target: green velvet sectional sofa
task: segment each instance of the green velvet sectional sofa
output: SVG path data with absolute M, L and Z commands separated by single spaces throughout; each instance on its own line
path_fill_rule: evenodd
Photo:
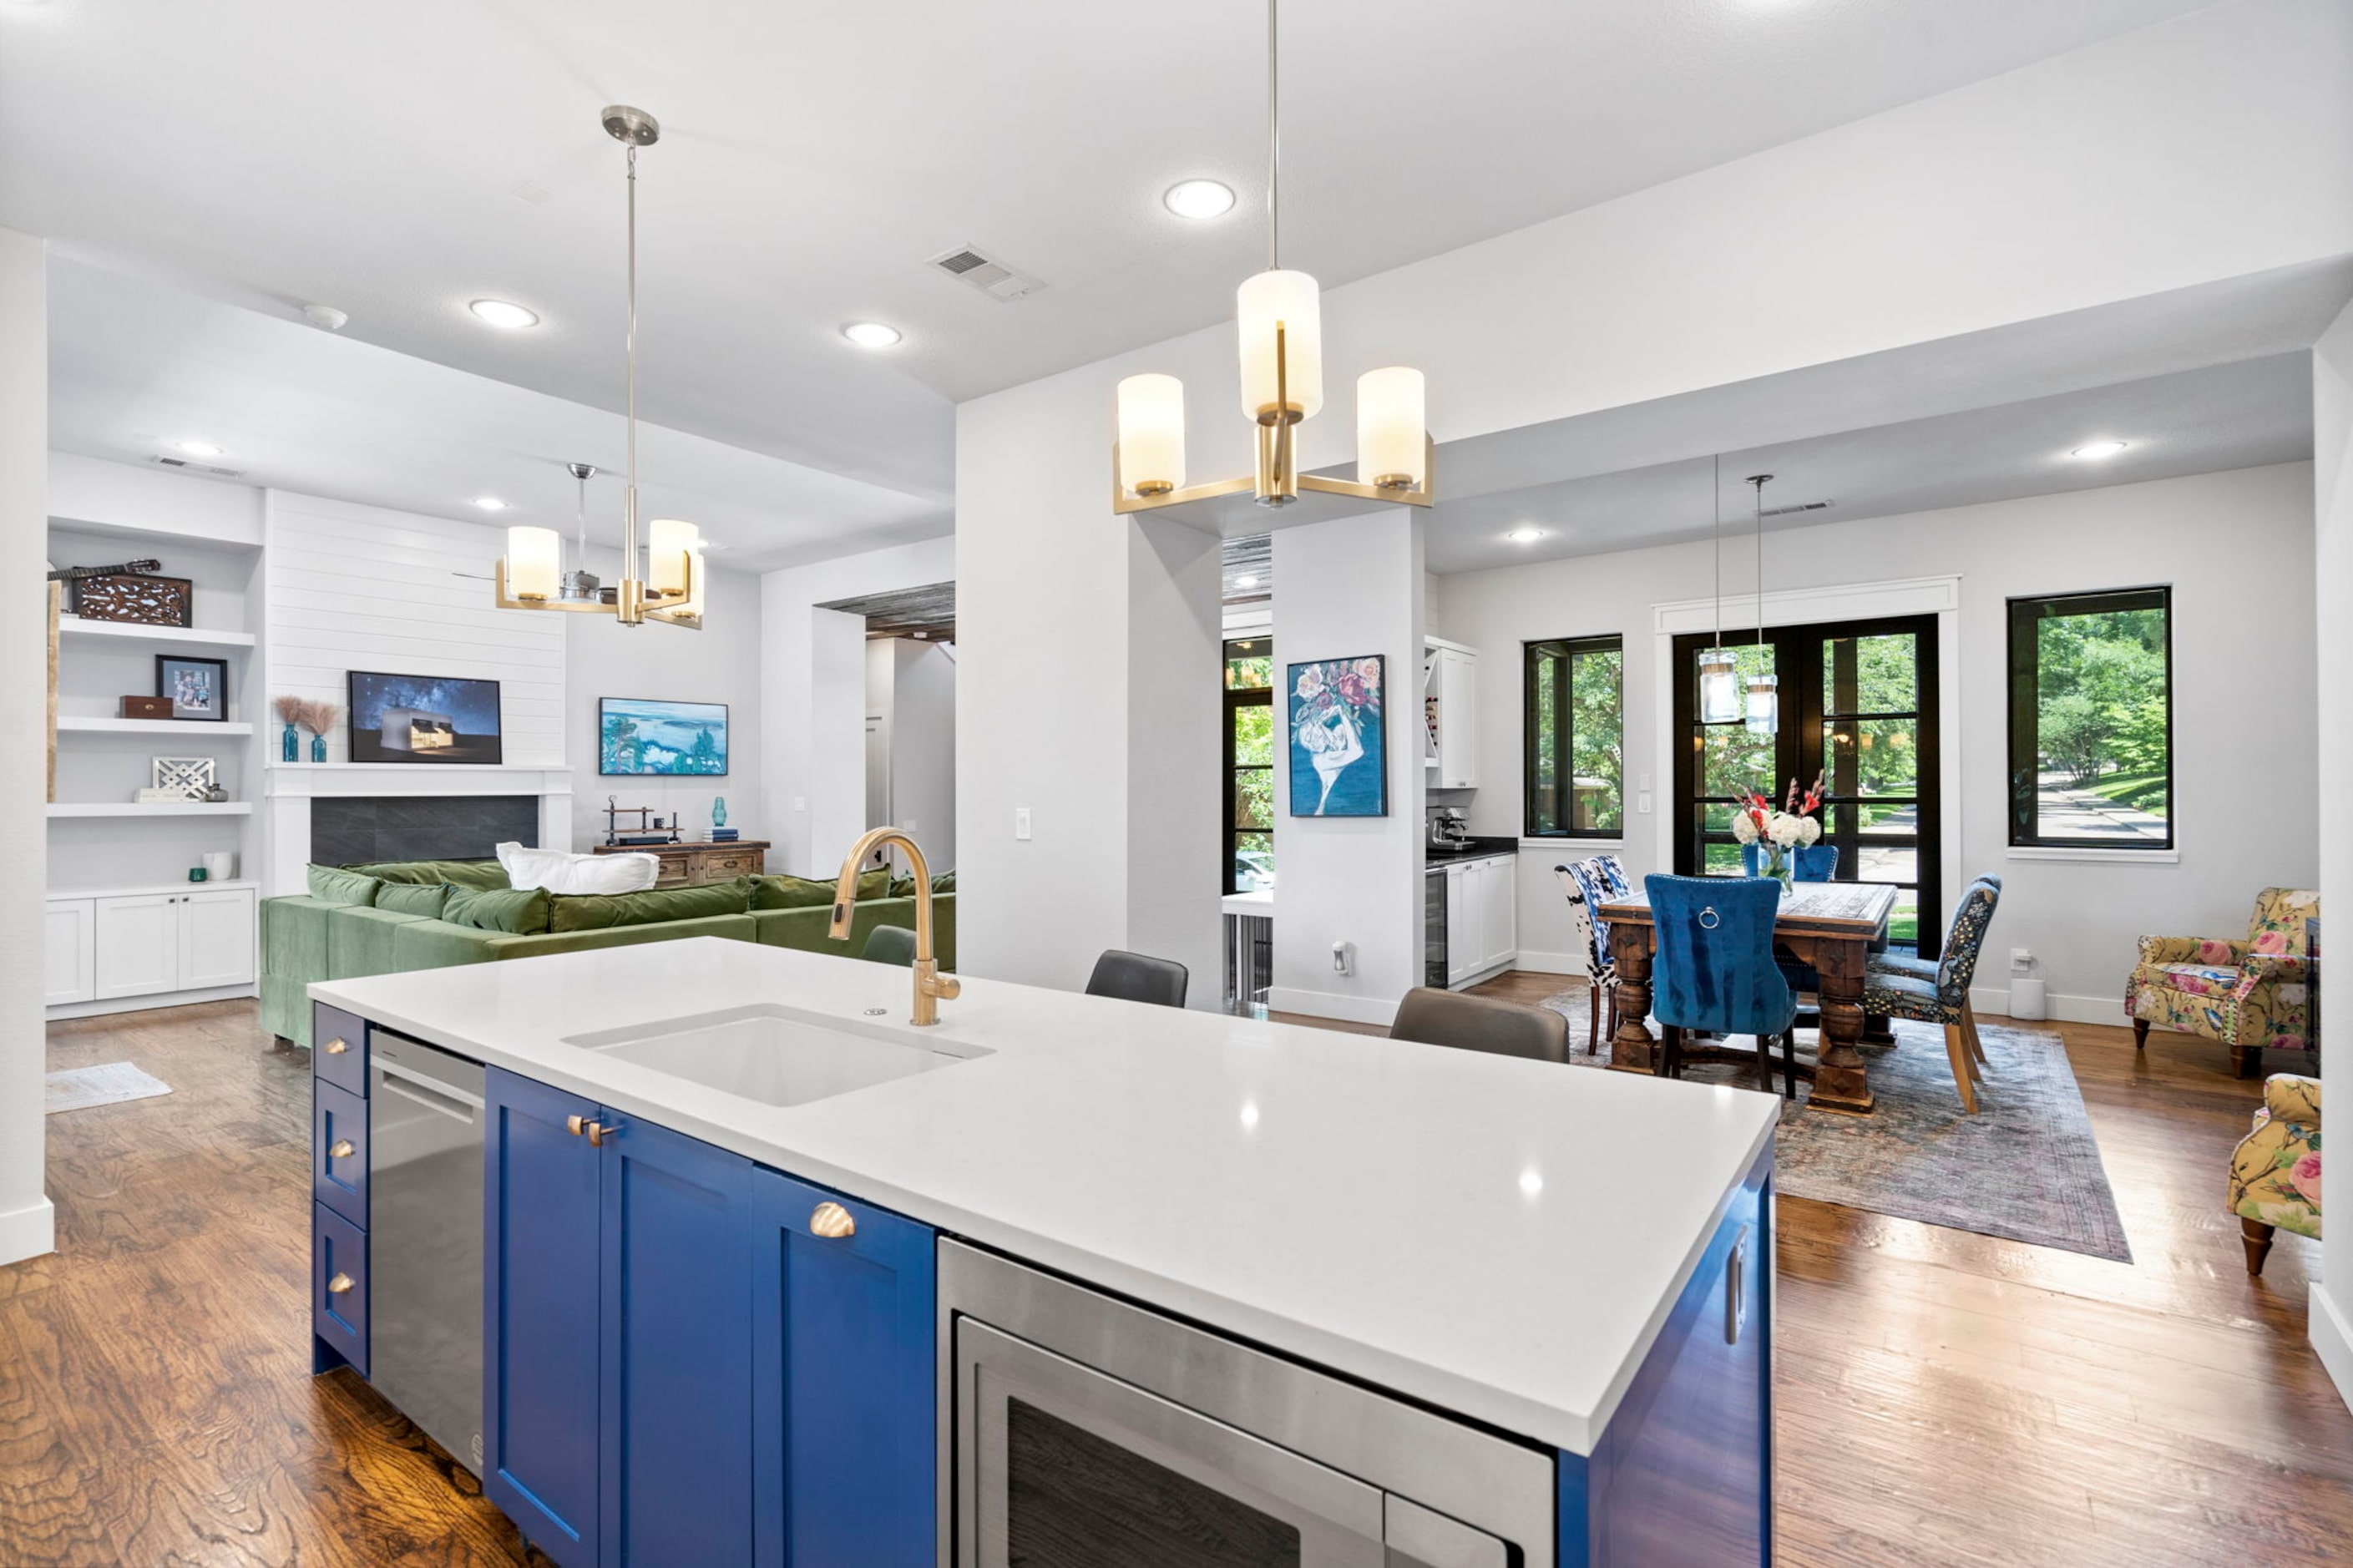
M 703 936 L 856 955 L 875 927 L 915 925 L 914 882 L 877 870 L 861 877 L 849 941 L 836 944 L 828 938 L 833 885 L 776 875 L 630 894 L 567 896 L 513 891 L 496 861 L 420 861 L 310 869 L 310 894 L 266 900 L 261 906 L 262 960 L 259 984 L 262 1022 L 272 1034 L 307 1047 L 311 1043 L 308 985 L 316 982 Z M 942 968 L 955 968 L 954 873 L 934 879 L 936 943 Z

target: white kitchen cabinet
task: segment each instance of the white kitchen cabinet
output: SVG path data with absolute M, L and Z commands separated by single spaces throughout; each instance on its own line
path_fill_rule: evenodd
M 1494 970 L 1516 959 L 1516 869 L 1513 858 L 1504 855 L 1445 867 L 1447 919 L 1447 983 L 1450 987 Z
M 1478 658 L 1475 652 L 1450 645 L 1430 647 L 1426 653 L 1424 696 L 1435 708 L 1436 745 L 1424 744 L 1430 787 L 1452 789 L 1477 787 Z
M 1461 984 L 1477 970 L 1476 957 L 1483 951 L 1483 938 L 1479 931 L 1481 909 L 1472 875 L 1478 862 L 1468 864 L 1454 864 L 1445 867 L 1447 919 L 1447 984 L 1451 987 Z
M 87 996 L 63 999 L 101 1001 L 251 984 L 255 977 L 254 891 L 248 888 L 110 895 L 79 901 L 91 909 L 89 944 L 93 979 Z M 61 963 L 54 950 L 48 959 L 54 979 Z M 50 934 L 55 942 L 59 925 L 53 917 Z
M 93 934 L 94 900 L 52 900 L 47 906 L 45 933 L 45 1005 L 53 1005 L 93 1000 L 95 984 Z

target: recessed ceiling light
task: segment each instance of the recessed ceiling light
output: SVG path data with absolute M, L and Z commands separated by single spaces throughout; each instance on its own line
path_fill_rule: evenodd
M 472 504 L 478 508 L 489 511 L 500 511 L 507 509 L 509 503 L 499 498 L 489 496 L 474 498 Z
M 208 458 L 225 456 L 224 449 L 212 443 L 199 439 L 184 439 L 172 443 L 175 449 L 191 456 Z
M 1532 543 L 1546 536 L 1546 531 L 1531 526 L 1525 526 L 1510 531 L 1504 537 L 1509 542 L 1522 544 Z
M 507 301 L 485 299 L 471 301 L 468 309 L 480 321 L 494 327 L 510 330 L 528 328 L 538 324 L 540 318 L 533 311 L 522 306 Z
M 897 329 L 882 323 L 868 321 L 846 323 L 840 330 L 845 338 L 860 346 L 871 349 L 883 349 L 898 344 L 903 336 Z
M 1164 204 L 1174 215 L 1189 219 L 1206 219 L 1221 216 L 1230 210 L 1235 203 L 1235 194 L 1231 188 L 1215 180 L 1198 178 L 1182 181 L 1169 187 L 1164 195 Z
M 2089 443 L 2073 449 L 2070 455 L 2078 459 L 2097 460 L 2114 457 L 2127 449 L 2129 443 L 2121 440 L 2105 439 Z
M 1241 575 L 1235 580 L 1237 588 L 1246 589 L 1254 588 L 1259 584 L 1260 579 L 1254 575 Z

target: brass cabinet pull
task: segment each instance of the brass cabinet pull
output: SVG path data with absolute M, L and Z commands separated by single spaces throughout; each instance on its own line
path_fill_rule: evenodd
M 348 1041 L 339 1037 L 327 1042 L 323 1048 L 325 1054 L 333 1055 L 345 1053 L 349 1048 Z
M 828 1201 L 819 1204 L 813 1209 L 809 1223 L 812 1233 L 817 1237 L 832 1239 L 849 1238 L 857 1233 L 855 1220 L 847 1209 L 838 1203 Z
M 352 1277 L 346 1273 L 337 1272 L 328 1282 L 326 1288 L 330 1294 L 345 1294 L 353 1289 L 354 1282 Z
M 575 1114 L 566 1117 L 566 1130 L 572 1135 L 577 1136 L 582 1134 L 585 1129 L 586 1119 L 580 1115 Z
M 329 1146 L 328 1152 L 331 1159 L 345 1159 L 351 1157 L 355 1152 L 355 1146 L 352 1141 L 345 1139 L 336 1141 Z
M 592 1147 L 601 1147 L 607 1142 L 618 1136 L 623 1129 L 621 1124 L 607 1124 L 594 1120 L 585 1123 L 585 1132 Z

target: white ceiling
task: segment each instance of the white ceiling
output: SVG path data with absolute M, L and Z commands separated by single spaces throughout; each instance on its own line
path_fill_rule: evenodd
M 1152 5 L 1051 0 L 990 8 L 932 0 L 826 7 L 733 0 L 661 7 L 600 0 L 412 0 L 368 6 L 246 0 L 231 9 L 170 0 L 22 0 L 0 7 L 0 224 L 52 237 L 61 253 L 287 318 L 309 300 L 350 311 L 349 338 L 610 411 L 621 402 L 621 153 L 596 123 L 602 104 L 629 100 L 662 118 L 664 140 L 642 155 L 644 414 L 672 429 L 943 502 L 952 489 L 953 402 L 1224 319 L 1236 281 L 1261 263 L 1261 13 L 1256 0 Z M 1439 8 L 1420 0 L 1293 0 L 1285 14 L 1285 259 L 1335 285 L 1604 200 L 2190 10 L 2199 0 L 1565 0 Z M 926 268 L 925 258 L 971 243 L 1049 285 L 1018 304 L 998 304 Z M 1187 225 L 1158 206 L 1163 186 L 1201 174 L 1233 184 L 1243 201 L 1227 219 Z M 521 334 L 485 330 L 463 308 L 484 295 L 524 302 L 544 323 Z M 881 354 L 845 345 L 838 325 L 865 317 L 900 325 L 907 342 Z
M 190 460 L 238 470 L 239 481 L 472 521 L 573 527 L 577 487 L 563 465 L 579 459 L 607 470 L 588 489 L 592 539 L 618 544 L 624 422 L 614 414 L 189 294 L 173 287 L 60 260 L 50 267 L 50 444 L 59 450 L 137 464 L 174 453 L 171 443 L 197 438 L 225 449 L 221 458 Z M 717 565 L 759 570 L 948 533 L 953 521 L 945 504 L 657 426 L 640 426 L 641 515 L 691 519 L 718 548 Z M 495 515 L 470 504 L 486 494 L 511 503 Z
M 2285 353 L 1723 454 L 1720 501 L 1727 533 L 1749 531 L 1754 500 L 1746 476 L 1770 472 L 1763 503 L 1767 509 L 1828 499 L 1829 509 L 1764 520 L 1767 530 L 1812 526 L 2307 458 L 2314 454 L 2310 355 Z M 1715 524 L 1712 455 L 1440 502 L 1432 509 L 1426 540 L 1429 570 L 1449 574 L 1707 538 Z M 2073 458 L 2071 450 L 2097 439 L 2127 440 L 2126 452 L 2100 462 Z M 1507 531 L 1530 525 L 1546 531 L 1534 544 L 1510 542 Z

